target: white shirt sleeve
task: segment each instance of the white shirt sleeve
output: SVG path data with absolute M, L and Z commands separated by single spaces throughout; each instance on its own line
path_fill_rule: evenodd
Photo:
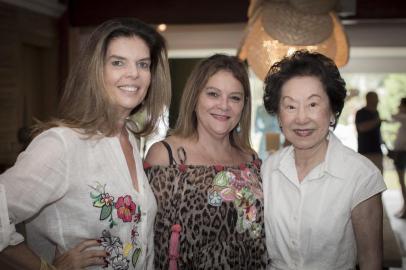
M 20 243 L 24 240 L 22 236 L 15 231 L 15 227 L 14 224 L 10 224 L 9 216 L 8 213 L 7 204 L 4 186 L 0 184 L 0 251 L 1 251 L 6 248 L 9 244 L 14 245 L 16 245 Z
M 48 130 L 36 137 L 26 150 L 26 151 L 20 154 L 14 166 L 0 176 L 0 206 L 1 210 L 0 215 L 0 251 L 9 245 L 14 245 L 19 243 L 23 240 L 21 235 L 15 233 L 14 225 L 23 221 L 31 217 L 40 211 L 44 206 L 56 201 L 63 196 L 67 189 L 68 185 L 66 177 L 68 167 L 65 160 L 66 150 L 66 146 L 60 134 L 52 130 Z
M 355 187 L 354 193 L 353 196 L 353 200 L 351 210 L 352 210 L 360 203 L 379 193 L 380 193 L 387 189 L 381 174 L 378 170 L 379 169 L 375 169 L 373 173 L 369 173 L 369 174 L 358 181 Z

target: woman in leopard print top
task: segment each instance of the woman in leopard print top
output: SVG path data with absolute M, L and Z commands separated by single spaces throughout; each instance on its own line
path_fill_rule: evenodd
M 157 201 L 158 209 L 154 227 L 155 263 L 156 269 L 265 269 L 268 264 L 268 259 L 264 240 L 262 183 L 259 174 L 260 162 L 249 143 L 251 101 L 248 77 L 244 65 L 235 57 L 223 55 L 214 55 L 200 63 L 193 71 L 186 84 L 180 107 L 179 118 L 175 129 L 167 139 L 151 146 L 146 159 L 146 172 Z

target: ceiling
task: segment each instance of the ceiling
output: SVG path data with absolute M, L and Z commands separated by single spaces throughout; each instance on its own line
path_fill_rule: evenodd
M 210 24 L 233 23 L 242 23 L 247 21 L 248 0 L 206 0 L 202 1 L 180 0 L 149 0 L 145 1 L 127 0 L 114 1 L 104 0 L 60 0 L 60 2 L 66 5 L 71 26 L 91 26 L 96 25 L 107 19 L 115 17 L 127 16 L 136 17 L 148 23 L 155 24 L 165 23 L 168 24 Z M 339 0 L 339 6 L 344 7 L 341 14 L 341 19 L 354 21 L 373 20 L 380 20 L 385 21 L 397 19 L 406 19 L 406 1 L 402 0 Z M 346 12 L 349 7 L 351 15 Z
M 216 52 L 235 54 L 243 38 L 247 20 L 247 11 L 250 0 L 145 0 L 50 0 L 0 0 L 0 1 L 25 8 L 57 18 L 63 18 L 64 25 L 72 27 L 79 35 L 79 41 L 83 39 L 95 26 L 108 19 L 123 16 L 136 17 L 150 24 L 156 24 L 165 23 L 169 25 L 168 29 L 162 33 L 167 40 L 170 57 L 204 57 Z M 339 15 L 343 24 L 351 46 L 350 55 L 350 61 L 343 69 L 350 72 L 406 72 L 406 0 L 338 0 L 340 6 Z
M 124 16 L 136 17 L 150 24 L 158 24 L 165 23 L 171 26 L 163 34 L 168 43 L 169 56 L 173 58 L 204 57 L 216 52 L 235 54 L 244 34 L 244 29 L 246 25 L 249 0 L 205 0 L 201 1 L 185 0 L 119 0 L 114 3 L 108 0 L 58 0 L 67 7 L 67 15 L 70 26 L 90 29 L 107 19 Z M 350 61 L 344 69 L 349 72 L 404 72 L 406 68 L 406 1 L 402 0 L 338 0 L 341 7 L 339 15 L 344 25 L 351 46 Z M 86 35 L 88 31 L 82 31 L 82 35 Z

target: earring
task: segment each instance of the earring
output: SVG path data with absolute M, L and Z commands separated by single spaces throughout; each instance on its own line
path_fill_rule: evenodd
M 239 133 L 241 132 L 241 126 L 240 122 L 239 122 L 236 128 L 236 132 Z
M 333 117 L 331 117 L 330 120 L 330 126 L 334 126 L 336 122 L 336 119 Z

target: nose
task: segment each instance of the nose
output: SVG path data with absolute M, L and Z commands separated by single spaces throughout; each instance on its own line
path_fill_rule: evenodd
M 218 102 L 218 106 L 221 110 L 226 111 L 227 111 L 229 107 L 228 98 L 224 96 L 223 96 L 219 98 Z
M 134 77 L 134 78 L 138 77 L 139 73 L 139 72 L 138 68 L 136 64 L 132 64 L 134 65 L 129 65 L 127 69 L 127 76 L 130 77 Z
M 296 121 L 299 124 L 303 124 L 307 123 L 308 119 L 309 119 L 308 116 L 308 112 L 305 107 L 306 106 L 300 106 L 298 112 L 297 110 Z

